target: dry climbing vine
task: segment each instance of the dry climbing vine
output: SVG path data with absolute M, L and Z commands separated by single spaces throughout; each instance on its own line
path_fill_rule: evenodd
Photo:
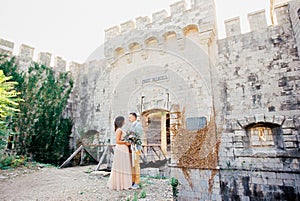
M 213 116 L 207 126 L 197 131 L 189 131 L 185 129 L 184 125 L 177 129 L 175 133 L 174 140 L 174 149 L 177 149 L 174 152 L 175 156 L 178 161 L 178 165 L 181 169 L 191 188 L 193 188 L 193 185 L 190 174 L 190 169 L 201 169 L 212 170 L 211 178 L 209 180 L 209 191 L 212 191 L 213 184 L 214 178 L 217 173 L 218 159 L 220 140 L 217 134 L 215 120 Z M 181 116 L 183 123 L 184 116 L 184 112 Z

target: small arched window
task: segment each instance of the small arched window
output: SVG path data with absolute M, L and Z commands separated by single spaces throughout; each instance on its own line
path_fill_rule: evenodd
M 300 7 L 297 12 L 298 16 L 299 20 L 300 18 Z
M 116 57 L 120 56 L 120 55 L 124 54 L 124 49 L 121 47 L 119 47 L 115 49 L 114 53 Z
M 200 32 L 199 31 L 197 25 L 189 25 L 187 26 L 183 29 L 184 36 L 185 35 L 186 36 L 192 34 Z
M 145 43 L 147 47 L 152 46 L 156 46 L 154 45 L 158 44 L 158 42 L 157 38 L 153 37 L 151 37 L 147 39 L 146 38 Z
M 136 42 L 134 42 L 129 45 L 129 50 L 132 52 L 138 49 L 140 49 L 140 44 Z
M 268 147 L 272 147 L 282 149 L 284 148 L 283 143 L 282 134 L 282 130 L 280 126 L 275 124 L 267 123 L 259 123 L 251 125 L 250 125 L 246 128 L 247 132 L 246 147 L 253 147 L 251 148 L 259 147 L 263 147 L 267 148 Z
M 173 31 L 168 31 L 168 32 L 164 34 L 164 37 L 165 41 L 172 39 L 176 39 L 177 37 L 176 33 Z

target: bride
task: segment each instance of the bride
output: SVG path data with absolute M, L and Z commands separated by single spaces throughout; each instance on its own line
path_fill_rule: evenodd
M 107 186 L 109 189 L 118 190 L 128 189 L 132 187 L 132 174 L 129 149 L 130 143 L 124 141 L 124 138 L 126 134 L 122 129 L 125 123 L 125 119 L 123 116 L 119 116 L 115 119 L 114 123 L 116 136 L 116 144 L 114 152 L 114 156 L 113 161 L 111 173 L 108 181 Z

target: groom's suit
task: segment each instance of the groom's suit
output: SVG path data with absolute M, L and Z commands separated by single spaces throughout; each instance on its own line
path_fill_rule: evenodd
M 140 150 L 136 150 L 133 154 L 135 154 L 134 161 L 134 163 L 132 167 L 132 182 L 136 184 L 139 184 L 140 182 L 140 156 L 141 152 Z M 143 133 L 143 129 L 141 123 L 137 121 L 136 121 L 134 122 L 133 122 L 131 127 L 130 130 L 140 135 L 140 139 L 141 138 Z

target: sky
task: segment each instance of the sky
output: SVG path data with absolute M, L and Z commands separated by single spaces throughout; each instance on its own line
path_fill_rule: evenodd
M 104 42 L 104 30 L 111 27 L 140 16 L 150 16 L 155 12 L 165 9 L 169 12 L 169 5 L 179 0 L 0 0 L 0 38 L 11 41 L 15 43 L 14 54 L 18 53 L 19 45 L 26 44 L 35 48 L 34 59 L 40 51 L 52 53 L 52 60 L 56 56 L 60 56 L 69 62 L 73 61 L 83 63 L 94 50 Z M 242 33 L 248 32 L 249 28 L 247 21 L 247 13 L 265 8 L 268 14 L 269 6 L 269 0 L 216 0 L 217 24 L 220 39 L 225 37 L 225 29 L 223 21 L 233 17 L 240 16 L 242 24 Z

